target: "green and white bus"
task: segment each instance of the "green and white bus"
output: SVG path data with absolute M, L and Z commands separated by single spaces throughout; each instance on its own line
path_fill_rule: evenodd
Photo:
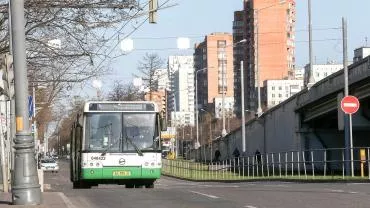
M 99 184 L 114 184 L 125 185 L 127 189 L 142 186 L 153 189 L 155 180 L 160 178 L 161 172 L 161 151 L 160 136 L 162 120 L 157 106 L 154 102 L 140 101 L 135 102 L 129 101 L 95 101 L 85 103 L 83 113 L 79 115 L 73 125 L 71 132 L 71 179 L 74 188 L 90 188 Z

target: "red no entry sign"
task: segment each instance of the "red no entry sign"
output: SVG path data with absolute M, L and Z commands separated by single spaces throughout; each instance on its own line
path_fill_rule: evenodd
M 342 109 L 344 113 L 348 114 L 352 114 L 357 112 L 360 106 L 359 100 L 356 97 L 352 96 L 345 96 L 341 101 L 341 109 Z

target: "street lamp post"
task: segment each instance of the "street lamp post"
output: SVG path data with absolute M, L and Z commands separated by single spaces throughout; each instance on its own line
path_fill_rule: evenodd
M 196 119 L 196 142 L 194 146 L 196 150 L 197 149 L 198 149 L 200 145 L 199 142 L 199 119 L 198 121 L 199 114 L 198 97 L 198 73 L 201 71 L 203 71 L 207 69 L 205 68 L 201 69 L 196 71 L 195 84 L 195 91 L 196 89 L 195 96 L 196 104 L 195 109 L 196 107 L 195 111 L 196 115 L 195 121 Z
M 223 137 L 226 136 L 227 133 L 225 121 L 225 80 L 226 82 L 225 75 L 225 68 L 226 50 L 227 46 L 231 46 L 229 45 L 225 45 L 224 50 L 222 56 L 219 60 L 221 61 L 222 84 L 221 89 L 222 87 L 222 104 L 221 108 L 222 118 L 222 133 L 221 133 Z M 232 45 L 234 46 L 240 43 L 242 43 L 246 42 L 246 39 L 243 39 L 238 42 Z
M 178 157 L 178 153 L 179 147 L 178 142 L 179 140 L 177 132 L 178 121 L 177 120 L 177 109 L 176 104 L 177 106 L 176 99 L 176 93 L 180 92 L 178 91 L 176 91 L 173 93 L 174 97 L 174 116 L 175 124 L 174 126 L 171 122 L 171 126 L 172 124 L 175 128 L 176 133 L 175 136 L 176 134 L 175 145 L 176 152 L 175 155 L 177 159 Z
M 222 127 L 223 125 L 222 131 L 222 135 L 223 137 L 226 136 L 227 132 L 225 126 L 225 94 L 225 71 L 224 67 L 225 55 L 224 53 L 222 57 L 221 59 L 222 69 L 222 101 L 221 113 L 222 111 Z M 225 54 L 226 52 L 226 45 L 224 48 L 224 52 Z
M 11 15 L 12 42 L 14 58 L 15 96 L 16 132 L 16 136 L 14 140 L 15 157 L 14 160 L 14 177 L 12 183 L 12 200 L 14 205 L 36 205 L 41 203 L 41 191 L 37 174 L 35 155 L 34 149 L 35 147 L 34 141 L 30 134 L 29 124 L 27 98 L 27 88 L 28 84 L 26 58 L 25 36 L 24 1 L 20 0 L 15 1 L 10 1 Z
M 244 71 L 243 62 L 242 60 L 240 64 L 241 76 L 241 101 L 242 125 L 242 149 L 243 155 L 246 151 L 246 145 L 245 128 L 245 113 L 244 96 Z

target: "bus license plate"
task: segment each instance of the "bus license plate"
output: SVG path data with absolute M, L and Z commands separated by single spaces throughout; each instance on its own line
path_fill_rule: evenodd
M 113 176 L 130 176 L 131 174 L 131 172 L 129 171 L 113 171 Z

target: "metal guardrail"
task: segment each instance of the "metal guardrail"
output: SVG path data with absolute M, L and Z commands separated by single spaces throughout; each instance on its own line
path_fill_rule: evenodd
M 219 161 L 202 161 L 180 160 L 171 160 L 163 159 L 162 164 L 162 173 L 166 175 L 187 179 L 196 180 L 237 180 L 260 179 L 311 179 L 319 180 L 328 179 L 344 180 L 353 179 L 366 179 L 370 181 L 370 147 L 353 148 L 353 160 L 345 160 L 345 148 L 320 149 L 261 154 L 235 158 Z M 345 168 L 347 163 L 353 163 L 354 167 L 354 176 L 347 176 Z

